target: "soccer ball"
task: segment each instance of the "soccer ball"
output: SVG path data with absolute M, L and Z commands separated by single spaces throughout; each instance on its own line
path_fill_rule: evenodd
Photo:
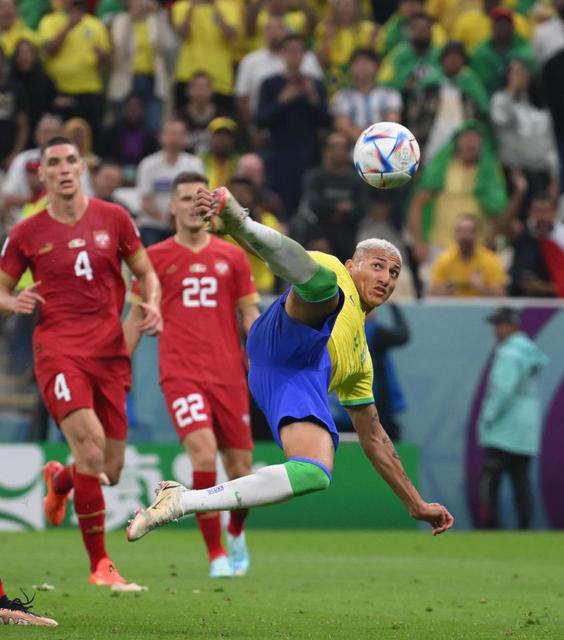
M 406 184 L 416 172 L 420 162 L 420 151 L 419 146 L 413 134 L 405 127 L 400 124 L 392 122 L 379 122 L 370 126 L 361 133 L 355 145 L 353 157 L 355 168 L 364 181 L 373 187 L 383 189 L 389 189 L 399 187 Z

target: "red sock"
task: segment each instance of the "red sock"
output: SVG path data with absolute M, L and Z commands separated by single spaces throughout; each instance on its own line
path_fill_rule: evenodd
M 4 597 L 6 595 L 3 586 L 1 578 L 0 580 L 0 598 Z
M 105 503 L 98 476 L 84 474 L 74 471 L 74 505 L 83 539 L 90 561 L 91 572 L 95 571 L 98 562 L 107 555 L 105 548 L 105 533 L 104 529 L 105 521 Z
M 221 542 L 221 530 L 220 517 L 218 512 L 196 514 L 197 521 L 208 551 L 210 561 L 222 555 L 226 554 Z M 204 489 L 214 486 L 216 482 L 216 471 L 209 472 L 205 471 L 193 471 L 193 489 Z
M 63 495 L 69 492 L 73 488 L 74 484 L 75 465 L 73 464 L 65 467 L 55 474 L 53 478 L 53 487 L 57 493 Z
M 233 536 L 237 536 L 241 535 L 244 527 L 244 523 L 250 510 L 246 509 L 238 509 L 230 512 L 230 518 L 227 529 L 229 533 Z

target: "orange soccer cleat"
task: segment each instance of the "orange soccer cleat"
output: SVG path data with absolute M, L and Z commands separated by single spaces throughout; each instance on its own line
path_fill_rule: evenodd
M 64 468 L 62 464 L 56 461 L 49 461 L 43 468 L 43 475 L 47 488 L 47 494 L 44 500 L 44 511 L 47 522 L 54 526 L 60 526 L 65 518 L 66 510 L 66 504 L 68 500 L 70 492 L 64 494 L 60 494 L 55 491 L 53 478 L 56 474 Z
M 135 583 L 130 583 L 124 578 L 120 574 L 110 558 L 104 556 L 98 563 L 94 572 L 89 575 L 88 583 L 98 586 L 107 586 L 116 591 L 146 591 L 147 587 L 142 586 Z

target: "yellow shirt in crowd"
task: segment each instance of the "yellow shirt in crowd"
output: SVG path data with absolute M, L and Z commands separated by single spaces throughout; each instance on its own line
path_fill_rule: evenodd
M 207 71 L 212 78 L 215 91 L 224 94 L 232 94 L 234 77 L 233 70 L 233 62 L 237 49 L 237 39 L 229 43 L 225 38 L 222 30 L 216 23 L 214 16 L 214 7 L 210 4 L 197 4 L 194 10 L 191 26 L 191 36 L 182 41 L 176 67 L 175 76 L 176 81 L 185 82 L 190 79 L 194 72 L 201 70 Z M 237 30 L 238 34 L 242 33 L 240 4 L 231 0 L 216 0 L 216 4 L 224 21 Z M 191 0 L 179 0 L 172 5 L 172 22 L 175 28 L 179 28 L 184 22 L 190 8 Z
M 481 292 L 473 286 L 472 281 L 474 276 L 478 275 L 483 282 L 490 287 L 502 285 L 506 282 L 506 273 L 502 262 L 496 253 L 482 246 L 477 247 L 471 259 L 467 261 L 462 259 L 458 246 L 453 245 L 437 257 L 431 268 L 431 285 L 448 285 L 451 289 L 452 296 L 465 297 L 482 296 Z
M 59 51 L 53 56 L 46 56 L 46 69 L 55 84 L 59 92 L 70 94 L 100 93 L 103 89 L 103 85 L 99 67 L 98 57 L 95 51 L 96 47 L 108 54 L 111 47 L 107 29 L 100 20 L 90 15 L 86 15 L 68 33 Z M 69 19 L 67 14 L 61 11 L 48 14 L 43 17 L 39 25 L 39 34 L 41 42 L 45 43 L 57 37 L 66 26 Z
M 22 40 L 27 40 L 36 46 L 39 46 L 40 42 L 38 34 L 34 31 L 29 29 L 18 17 L 10 29 L 2 32 L 0 32 L 0 46 L 7 58 L 12 58 L 18 43 Z
M 468 167 L 455 158 L 448 166 L 443 188 L 436 198 L 435 211 L 430 233 L 429 241 L 432 246 L 444 249 L 448 247 L 452 241 L 455 222 L 458 215 L 462 213 L 474 214 L 483 218 L 480 204 L 474 194 L 477 166 Z
M 473 10 L 461 14 L 454 23 L 452 31 L 452 36 L 454 40 L 461 41 L 464 45 L 466 51 L 470 51 L 486 39 L 492 37 L 492 19 L 481 10 Z M 519 35 L 527 39 L 531 38 L 532 32 L 531 25 L 526 17 L 518 13 L 514 13 L 515 32 Z
M 338 258 L 321 252 L 310 252 L 311 257 L 318 263 L 334 272 L 337 277 L 337 282 L 344 295 L 344 306 L 338 315 L 328 343 L 328 349 L 332 364 L 332 373 L 329 391 L 335 391 L 341 404 L 346 406 L 368 404 L 374 401 L 372 388 L 373 378 L 373 367 L 366 340 L 365 327 L 365 314 L 362 309 L 358 292 L 348 271 Z
M 135 52 L 133 62 L 133 69 L 134 73 L 142 75 L 154 75 L 154 52 L 150 38 L 148 22 L 145 20 L 138 20 L 133 22 L 134 44 L 134 48 Z

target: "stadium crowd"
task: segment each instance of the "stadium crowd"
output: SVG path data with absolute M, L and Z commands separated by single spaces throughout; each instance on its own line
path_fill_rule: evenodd
M 227 184 L 258 221 L 285 230 L 309 248 L 325 250 L 344 260 L 359 240 L 373 236 L 387 238 L 399 246 L 409 262 L 395 296 L 491 296 L 564 297 L 564 224 L 558 214 L 558 199 L 564 188 L 564 0 L 175 0 L 0 0 L 0 100 L 1 232 L 3 237 L 17 220 L 34 214 L 45 206 L 45 191 L 37 176 L 40 145 L 60 132 L 75 141 L 87 165 L 83 186 L 88 194 L 124 204 L 136 220 L 146 247 L 172 234 L 168 201 L 172 181 L 182 171 L 206 172 L 212 188 Z M 422 149 L 421 167 L 410 188 L 394 191 L 372 190 L 360 180 L 350 159 L 354 142 L 363 128 L 378 120 L 400 121 L 413 131 Z M 273 293 L 278 283 L 260 262 L 251 260 L 259 291 Z

